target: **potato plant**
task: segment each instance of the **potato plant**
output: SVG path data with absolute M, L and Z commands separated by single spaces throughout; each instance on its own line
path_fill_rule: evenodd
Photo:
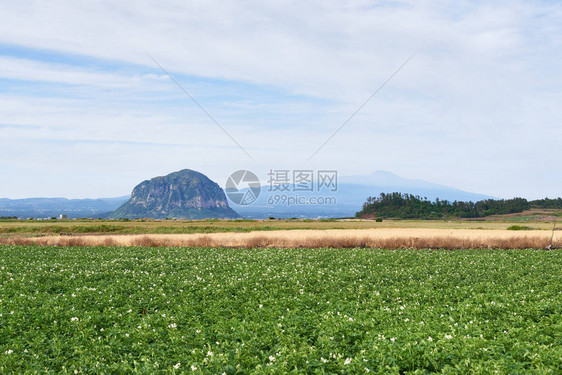
M 0 373 L 150 373 L 273 374 L 296 373 L 441 373 L 558 374 L 562 372 L 562 251 L 517 250 L 462 250 L 278 249 L 73 247 L 0 246 Z

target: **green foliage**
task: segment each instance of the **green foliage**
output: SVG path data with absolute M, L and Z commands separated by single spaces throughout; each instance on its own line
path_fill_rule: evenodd
M 562 198 L 559 198 L 553 199 L 546 198 L 544 199 L 529 201 L 531 208 L 545 208 L 558 209 L 562 209 Z
M 382 222 L 384 220 L 382 218 L 378 218 L 374 221 L 378 222 Z
M 528 226 L 516 225 L 512 225 L 508 227 L 505 229 L 510 230 L 516 231 L 525 230 L 533 230 L 533 228 Z
M 379 198 L 369 197 L 364 205 L 362 210 L 356 214 L 356 217 L 370 216 L 400 218 L 407 219 L 433 219 L 453 217 L 474 218 L 482 217 L 499 214 L 517 213 L 529 209 L 530 206 L 528 200 L 521 198 L 517 198 L 506 200 L 485 200 L 477 202 L 468 202 L 456 201 L 452 202 L 436 199 L 434 202 L 427 199 L 409 194 L 403 194 L 395 192 L 390 194 L 381 193 Z
M 562 349 L 560 323 L 562 319 L 562 252 L 473 250 L 463 251 L 328 249 L 122 248 L 69 248 L 0 246 L 0 373 L 240 373 L 376 373 L 381 374 L 396 373 L 561 373 Z

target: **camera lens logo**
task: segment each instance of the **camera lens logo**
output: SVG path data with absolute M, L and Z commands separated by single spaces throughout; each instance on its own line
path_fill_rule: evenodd
M 261 190 L 261 184 L 257 176 L 253 172 L 246 170 L 239 170 L 232 173 L 228 178 L 226 182 L 226 194 L 231 201 L 242 206 L 251 204 L 256 201 L 260 194 Z

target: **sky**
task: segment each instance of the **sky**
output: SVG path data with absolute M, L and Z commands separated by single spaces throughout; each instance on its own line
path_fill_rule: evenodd
M 407 178 L 419 179 L 502 198 L 521 196 L 531 199 L 562 196 L 562 2 L 556 1 L 262 1 L 137 1 L 99 2 L 9 0 L 2 2 L 0 13 L 0 198 L 42 197 L 93 198 L 127 195 L 140 181 L 186 168 L 200 171 L 223 186 L 230 172 L 245 168 L 262 175 L 271 169 L 336 169 L 340 175 L 366 175 L 382 169 Z M 208 113 L 209 117 L 177 86 L 155 61 Z M 323 147 L 323 143 L 341 127 Z

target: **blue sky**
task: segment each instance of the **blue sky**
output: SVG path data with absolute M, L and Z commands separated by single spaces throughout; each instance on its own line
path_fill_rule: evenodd
M 126 195 L 141 180 L 185 168 L 199 170 L 222 185 L 231 172 L 245 167 L 263 175 L 268 169 L 312 168 L 337 169 L 341 175 L 368 174 L 375 170 L 387 170 L 408 178 L 423 179 L 497 197 L 523 196 L 530 198 L 562 196 L 562 105 L 562 37 L 562 3 L 549 1 L 460 2 L 436 1 L 388 1 L 242 3 L 163 1 L 133 1 L 82 3 L 56 0 L 47 4 L 39 1 L 5 2 L 0 19 L 0 197 L 16 198 L 37 196 L 94 197 Z M 304 161 L 414 52 L 414 57 L 308 164 Z M 148 57 L 153 56 L 254 158 L 248 158 Z

